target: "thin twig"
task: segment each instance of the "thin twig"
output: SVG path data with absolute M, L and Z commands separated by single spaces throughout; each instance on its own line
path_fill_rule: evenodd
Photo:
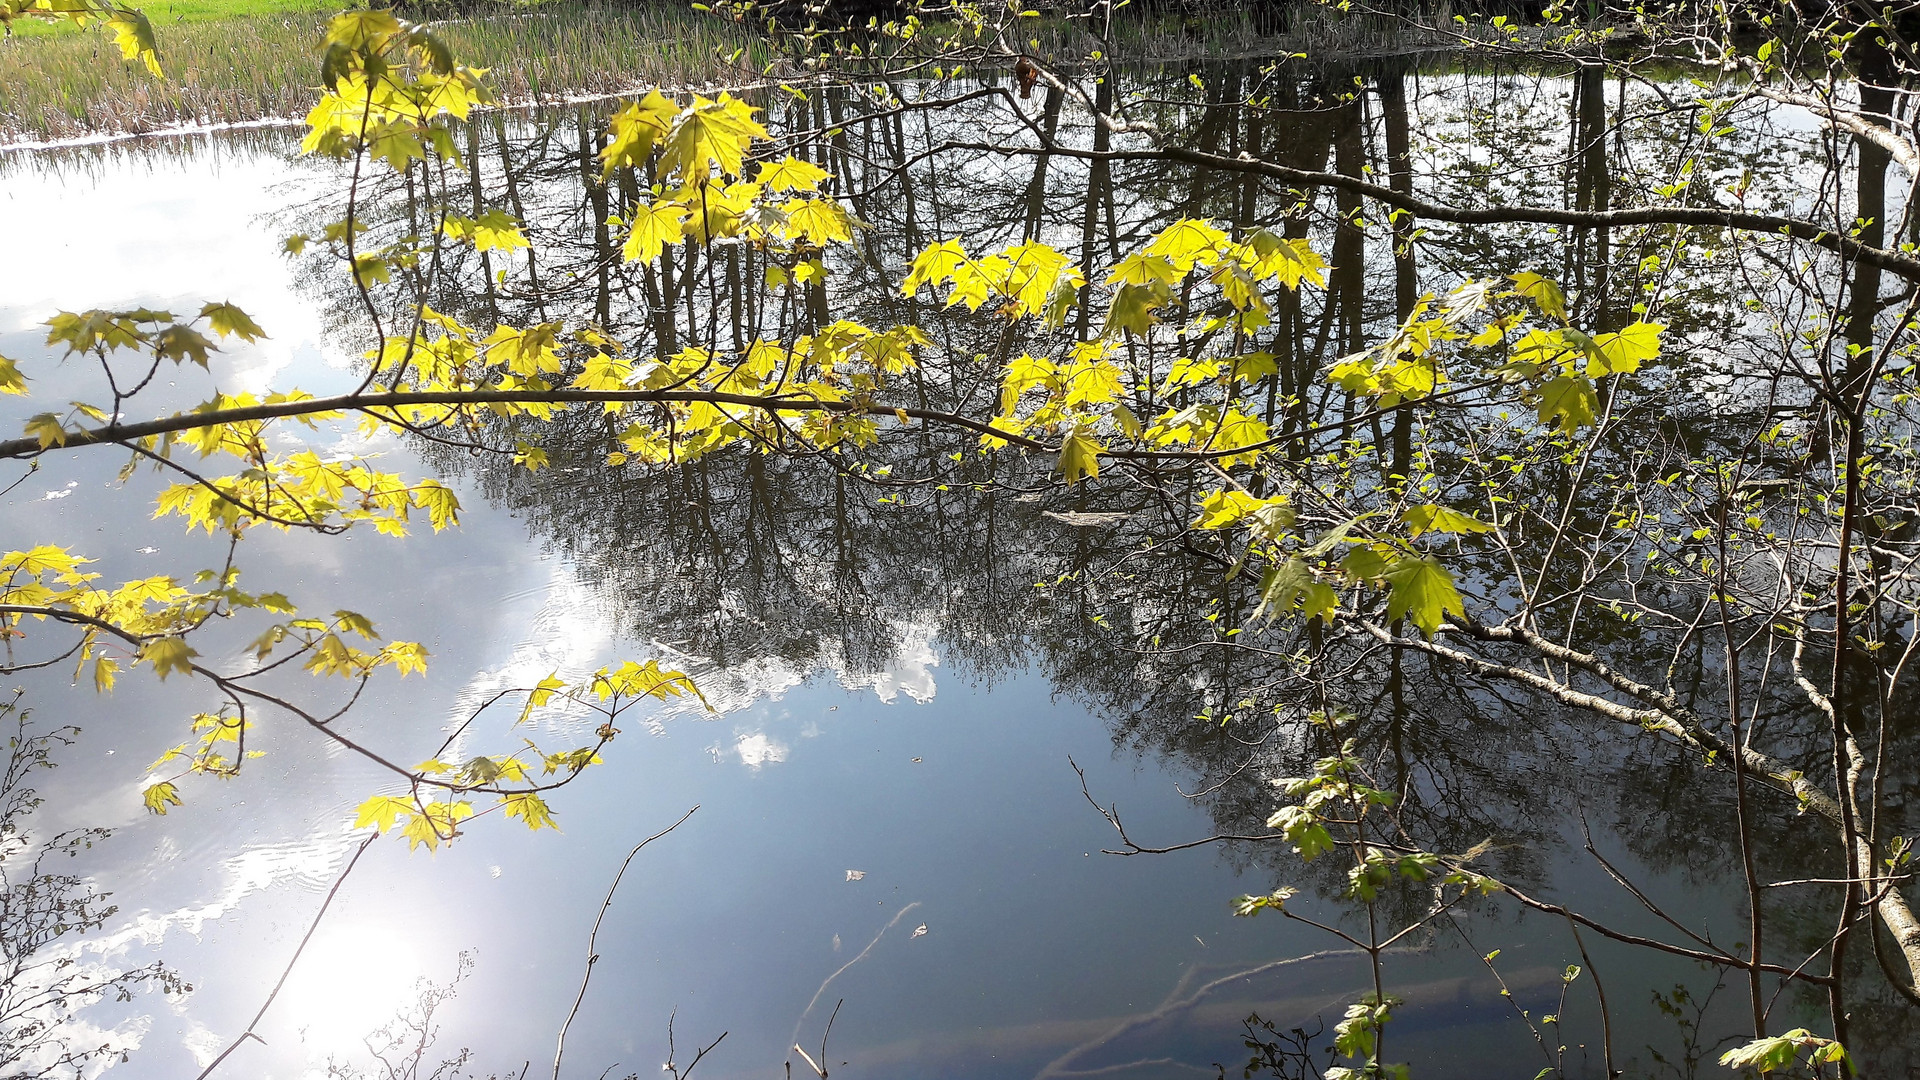
M 361 856 L 380 834 L 376 832 L 363 839 L 326 895 L 313 920 L 271 991 L 245 1030 L 228 1045 L 199 1075 L 195 1080 L 206 1080 L 242 1043 L 251 1038 L 264 1044 L 255 1031 L 283 987 L 292 970 L 323 919 L 335 897 L 357 864 Z
M 599 957 L 595 949 L 597 934 L 624 874 L 634 858 L 648 844 L 674 831 L 700 807 L 697 803 L 671 825 L 639 842 L 628 854 L 614 877 L 589 935 L 587 960 L 581 984 L 575 1000 L 558 1033 L 553 1071 L 554 1080 L 559 1079 L 567 1032 L 580 1007 L 588 988 L 592 970 Z

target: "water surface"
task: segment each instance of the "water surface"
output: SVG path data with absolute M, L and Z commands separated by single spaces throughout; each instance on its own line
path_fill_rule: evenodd
M 438 1054 L 469 1046 L 478 1075 L 551 1075 L 556 1034 L 580 989 L 589 932 L 628 849 L 698 805 L 689 821 L 636 856 L 599 928 L 591 982 L 567 1036 L 565 1076 L 654 1074 L 666 1059 L 670 1020 L 679 1063 L 725 1032 L 700 1075 L 769 1076 L 823 1040 L 834 1075 L 964 1077 L 1239 1075 L 1245 1017 L 1314 1028 L 1370 987 L 1364 965 L 1323 934 L 1276 918 L 1232 919 L 1230 898 L 1287 883 L 1331 887 L 1274 844 L 1227 844 L 1125 858 L 1088 792 L 1148 845 L 1262 830 L 1274 776 L 1304 768 L 1326 741 L 1297 720 L 1211 717 L 1282 662 L 1221 651 L 1148 661 L 1116 630 L 1205 606 L 1223 588 L 1212 564 L 1145 563 L 1131 585 L 1088 596 L 1056 583 L 1132 552 L 1154 510 L 1145 496 L 967 486 L 898 507 L 809 464 L 729 456 L 665 474 L 611 480 L 564 465 L 532 479 L 426 448 L 326 433 L 334 448 L 378 450 L 396 470 L 450 475 L 468 510 L 458 531 L 407 538 L 255 535 L 245 580 L 319 609 L 354 608 L 434 652 L 426 679 L 380 680 L 349 717 L 355 735 L 421 758 L 493 690 L 554 671 L 578 675 L 620 656 L 659 655 L 694 672 L 714 705 L 634 717 L 600 766 L 554 799 L 562 832 L 533 834 L 489 817 L 438 853 L 380 839 L 355 868 L 252 1043 L 224 1068 L 262 1077 L 321 1076 L 330 1062 L 367 1068 L 366 1033 L 418 1000 L 420 980 L 461 982 L 436 1014 Z M 195 985 L 191 995 L 103 1004 L 83 1014 L 134 1048 L 114 1076 L 191 1076 L 246 1026 L 357 845 L 351 808 L 385 781 L 374 769 L 276 720 L 242 778 L 189 785 L 187 804 L 158 819 L 139 809 L 144 768 L 207 702 L 193 685 L 129 677 L 110 699 L 72 686 L 58 669 L 22 677 L 38 718 L 85 728 L 49 779 L 34 827 L 113 826 L 85 867 L 123 908 L 83 949 L 89 961 L 127 966 L 163 958 Z M 210 375 L 221 390 L 345 389 L 359 348 L 327 267 L 279 254 L 279 238 L 325 210 L 341 178 L 294 157 L 291 133 L 250 131 L 7 156 L 6 248 L 36 254 L 0 266 L 0 352 L 32 363 L 39 395 L 79 396 L 88 372 L 51 363 L 35 326 L 53 310 L 233 300 L 273 338 L 221 354 Z M 1604 853 L 1683 918 L 1732 939 L 1742 925 L 1726 852 L 1704 842 L 1729 811 L 1708 795 L 1673 788 L 1677 758 L 1640 740 L 1595 735 L 1549 711 L 1399 674 L 1349 672 L 1362 720 L 1417 764 L 1434 813 L 1465 842 L 1495 839 L 1502 873 L 1633 929 L 1656 924 L 1578 848 L 1583 819 Z M 932 233 L 963 232 L 977 248 L 1036 236 L 1095 255 L 1124 248 L 1178 214 L 1288 227 L 1297 197 L 1207 176 L 1120 175 L 1082 162 L 983 158 L 855 204 L 876 227 L 845 272 L 862 285 L 849 314 L 889 310 L 900 262 Z M 1391 1037 L 1422 1078 L 1533 1074 L 1540 1052 L 1479 956 L 1498 947 L 1507 987 L 1533 1015 L 1560 1011 L 1561 971 L 1582 958 L 1565 925 L 1492 905 L 1391 957 L 1393 991 L 1407 1001 Z M 667 335 L 640 282 L 611 266 L 586 163 L 600 118 L 583 111 L 486 121 L 475 134 L 484 185 L 514 183 L 543 246 L 545 290 L 497 293 L 477 265 L 443 307 L 511 318 L 579 311 L 634 337 Z M 1439 72 L 1413 85 L 1423 176 L 1444 193 L 1544 187 L 1552 174 L 1507 169 L 1566 142 L 1571 79 Z M 55 454 L 7 497 L 0 544 L 65 543 L 93 554 L 109 581 L 214 564 L 222 549 L 148 517 L 149 476 L 120 489 L 108 454 Z M 1233 153 L 1256 139 L 1287 161 L 1357 162 L 1380 135 L 1380 115 L 1312 98 L 1310 83 L 1280 120 L 1223 119 L 1203 101 L 1164 106 Z M 1705 996 L 1714 975 L 1587 939 L 1613 1006 L 1617 1053 L 1648 1073 L 1679 1037 L 1653 997 L 1683 983 Z M 1322 307 L 1291 312 L 1304 371 L 1391 321 L 1392 254 L 1349 246 Z M 1436 286 L 1473 252 L 1516 263 L 1571 251 L 1576 273 L 1601 273 L 1590 239 L 1454 230 L 1430 241 Z M 1590 974 L 1569 993 L 1561 1027 L 1572 1074 L 1601 1076 Z M 1805 125 L 1787 115 L 1728 159 L 1775 163 L 1788 200 Z M 943 345 L 988 348 L 981 324 L 940 315 Z M 931 437 L 891 449 L 904 470 L 950 449 Z M 201 400 L 210 380 L 186 370 L 166 407 Z M 1324 206 L 1299 227 L 1352 246 Z M 1050 103 L 1064 136 L 1091 139 L 1066 105 Z M 1630 183 L 1632 159 L 1576 182 Z M 907 153 L 921 132 L 864 132 Z M 396 222 L 410 211 L 398 190 L 383 205 Z

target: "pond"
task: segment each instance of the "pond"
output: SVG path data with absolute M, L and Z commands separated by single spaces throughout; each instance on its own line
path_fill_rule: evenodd
M 120 908 L 74 948 L 81 963 L 126 969 L 163 961 L 193 988 L 85 1008 L 72 1029 L 126 1048 L 114 1077 L 194 1076 L 228 1046 L 287 972 L 275 1003 L 223 1069 L 252 1076 L 358 1075 L 433 1030 L 429 1064 L 461 1054 L 477 1076 L 648 1076 L 713 1044 L 702 1077 L 788 1075 L 802 1048 L 838 1077 L 1241 1076 L 1251 1015 L 1324 1046 L 1344 1009 L 1372 988 L 1367 963 L 1336 939 L 1293 920 L 1234 918 L 1233 898 L 1299 884 L 1309 911 L 1338 922 L 1337 873 L 1266 839 L 1276 777 L 1299 775 L 1339 743 L 1287 689 L 1303 668 L 1294 651 L 1217 639 L 1207 617 L 1246 594 L 1209 552 L 1161 551 L 1171 513 L 1148 487 L 1049 484 L 1045 464 L 948 462 L 974 438 L 917 427 L 880 445 L 858 475 L 826 459 L 729 453 L 665 470 L 601 470 L 595 425 L 583 420 L 538 474 L 429 442 L 326 429 L 329 444 L 456 487 L 464 522 L 443 534 L 255 535 L 244 579 L 315 607 L 358 610 L 433 654 L 425 677 L 376 681 L 342 723 L 398 760 L 427 757 L 443 739 L 514 737 L 464 723 L 497 690 L 638 655 L 686 669 L 707 699 L 628 714 L 602 765 L 553 796 L 558 834 L 487 816 L 434 852 L 385 836 L 360 855 L 353 811 L 386 774 L 295 726 L 261 723 L 255 760 L 234 780 L 197 782 L 164 818 L 142 809 L 147 767 L 209 701 L 185 679 L 126 678 L 110 697 L 74 685 L 66 665 L 18 674 L 35 726 L 81 728 L 41 775 L 31 832 L 111 827 L 73 866 Z M 1618 236 L 1529 226 L 1431 226 L 1411 262 L 1353 223 L 1358 197 L 1165 166 L 932 147 L 1014 141 L 1018 124 L 983 107 L 864 120 L 851 97 L 756 97 L 778 131 L 820 130 L 809 149 L 868 228 L 836 255 L 832 316 L 883 320 L 899 310 L 902 269 L 931 238 L 959 235 L 976 251 L 1036 239 L 1101 266 L 1182 216 L 1312 238 L 1334 267 L 1326 288 L 1282 309 L 1269 421 L 1335 360 L 1380 339 L 1406 310 L 1405 274 L 1436 290 L 1479 268 L 1549 270 L 1623 313 L 1635 297 L 1604 294 Z M 34 364 L 37 397 L 80 397 L 92 373 L 42 343 L 52 311 L 233 301 L 272 336 L 216 355 L 209 380 L 186 367 L 148 408 L 179 409 L 220 390 L 342 392 L 356 384 L 367 332 L 355 293 L 323 255 L 284 255 L 282 239 L 336 213 L 345 174 L 298 153 L 299 132 L 262 128 L 6 153 L 5 263 L 0 265 L 0 353 Z M 1520 198 L 1592 207 L 1693 157 L 1695 184 L 1749 182 L 1744 198 L 1788 210 L 1820 199 L 1822 135 L 1803 113 L 1773 106 L 1709 147 L 1648 88 L 1584 75 L 1392 63 L 1301 72 L 1230 63 L 1142 74 L 1110 92 L 1206 149 L 1357 175 L 1370 168 L 1443 202 Z M 1539 701 L 1375 656 L 1318 676 L 1325 696 L 1454 851 L 1487 840 L 1498 876 L 1637 934 L 1666 929 L 1617 874 L 1707 939 L 1737 943 L 1746 928 L 1727 794 L 1692 782 L 1684 754 Z M 1562 1043 L 1567 1076 L 1603 1076 L 1603 1036 L 1630 1075 L 1694 1075 L 1740 1030 L 1744 987 L 1685 957 L 1648 954 L 1495 897 L 1390 951 L 1396 1056 L 1425 1078 L 1533 1075 Z M 784 316 L 750 250 L 635 273 L 605 220 L 632 195 L 599 177 L 606 108 L 486 115 L 460 130 L 476 202 L 510 201 L 538 253 L 466 253 L 432 303 L 484 323 L 579 318 L 664 356 L 706 335 L 753 339 Z M 59 543 L 89 552 L 111 582 L 218 565 L 226 544 L 149 515 L 160 480 L 144 472 L 122 485 L 117 454 L 52 453 L 6 495 L 0 546 Z M 1735 281 L 1753 266 L 1675 241 L 1674 335 L 1738 332 Z M 1648 381 L 1688 389 L 1687 437 L 1711 444 L 1737 410 L 1725 354 L 1678 354 Z M 1019 353 L 1009 333 L 921 300 L 914 310 L 949 355 Z M 1824 835 L 1772 806 L 1782 843 L 1763 854 L 1768 874 L 1819 877 Z M 1064 95 L 1040 93 L 1029 119 L 1063 141 L 1105 150 L 1110 140 Z M 418 229 L 410 189 L 389 179 L 365 198 L 376 231 Z M 1904 1061 L 1907 1026 L 1861 1031 L 1856 1056 Z M 244 668 L 247 636 L 213 627 L 199 652 Z M 1785 908 L 1775 933 L 1818 939 L 1823 913 Z M 565 710 L 535 719 L 538 731 L 576 736 L 592 723 Z M 920 392 L 944 400 L 998 392 L 955 376 Z M 1788 992 L 1781 1012 L 1817 1023 L 1823 1002 Z M 1376 419 L 1353 430 L 1386 451 L 1400 436 Z M 970 83 L 914 91 L 965 99 Z

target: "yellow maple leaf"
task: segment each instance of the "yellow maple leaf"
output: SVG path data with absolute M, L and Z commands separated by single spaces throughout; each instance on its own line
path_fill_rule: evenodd
M 625 261 L 649 263 L 658 258 L 667 245 L 679 243 L 684 236 L 687 208 L 675 202 L 661 201 L 646 207 L 637 208 L 629 224 L 630 231 L 622 253 Z

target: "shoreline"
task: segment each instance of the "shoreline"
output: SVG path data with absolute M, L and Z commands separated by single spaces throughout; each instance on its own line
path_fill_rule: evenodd
M 155 81 L 123 64 L 102 39 L 76 34 L 22 37 L 0 42 L 0 85 L 9 89 L 0 118 L 0 154 L 298 123 L 317 95 L 317 46 L 327 15 L 305 17 L 271 16 L 171 24 L 162 28 L 160 56 L 169 78 Z M 767 85 L 781 58 L 759 32 L 686 8 L 617 8 L 588 0 L 521 14 L 492 14 L 434 22 L 466 62 L 495 71 L 505 109 L 611 100 L 656 88 L 706 91 Z M 1254 34 L 1250 22 L 1230 23 L 1201 36 L 1173 21 L 1135 22 L 1114 36 L 1132 65 L 1283 60 L 1307 55 L 1308 63 L 1435 55 L 1458 49 L 1458 43 L 1364 19 L 1324 19 L 1278 34 Z M 1065 71 L 1079 63 L 1092 39 L 1068 23 L 1035 27 L 1038 54 Z

